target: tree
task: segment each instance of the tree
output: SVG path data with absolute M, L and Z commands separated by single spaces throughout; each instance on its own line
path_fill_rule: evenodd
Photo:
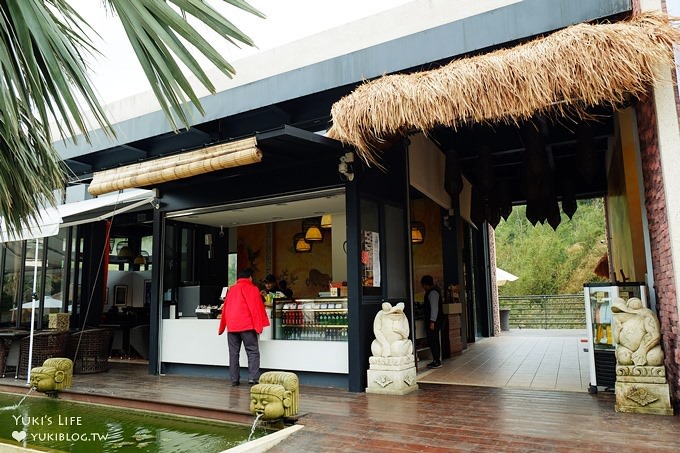
M 501 296 L 514 296 L 534 294 L 574 294 L 582 292 L 584 283 L 603 280 L 594 273 L 597 262 L 607 250 L 605 227 L 605 214 L 603 198 L 578 201 L 578 208 L 571 220 L 564 216 L 557 230 L 553 230 L 549 225 L 540 223 L 534 226 L 526 219 L 526 206 L 514 207 L 511 214 L 506 221 L 501 221 L 495 230 L 496 260 L 497 266 L 520 277 L 517 281 L 505 285 L 498 289 Z
M 0 95 L 0 213 L 8 230 L 14 233 L 29 218 L 37 219 L 38 210 L 44 203 L 55 203 L 54 190 L 63 188 L 67 177 L 67 168 L 52 145 L 55 135 L 75 141 L 79 134 L 89 141 L 88 129 L 83 112 L 90 110 L 98 126 L 113 136 L 111 126 L 88 78 L 85 56 L 98 54 L 87 33 L 97 33 L 66 0 L 5 0 L 0 3 L 0 61 L 2 65 Z M 213 30 L 223 39 L 233 44 L 253 45 L 252 41 L 220 13 L 202 0 L 102 0 L 102 6 L 119 19 L 164 113 L 174 129 L 190 126 L 186 108 L 190 103 L 203 115 L 204 110 L 184 71 L 189 70 L 207 90 L 214 94 L 215 88 L 191 52 L 197 51 L 229 77 L 236 71 L 220 54 L 187 20 L 188 15 Z M 261 17 L 261 13 L 242 0 L 223 0 L 224 2 Z

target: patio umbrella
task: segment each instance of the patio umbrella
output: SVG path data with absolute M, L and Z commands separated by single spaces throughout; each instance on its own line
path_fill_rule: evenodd
M 512 274 L 500 268 L 496 267 L 496 278 L 497 286 L 503 286 L 505 283 L 514 281 L 518 279 L 519 277 Z

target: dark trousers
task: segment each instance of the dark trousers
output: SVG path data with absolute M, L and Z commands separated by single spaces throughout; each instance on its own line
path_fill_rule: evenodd
M 435 323 L 435 329 L 430 331 L 429 322 L 426 325 L 426 336 L 427 342 L 433 357 L 433 361 L 440 361 L 441 359 L 440 332 L 440 327 L 439 323 Z
M 258 380 L 260 375 L 260 357 L 257 333 L 253 330 L 239 332 L 228 332 L 229 366 L 230 377 L 232 382 L 239 382 L 240 378 L 240 368 L 239 359 L 241 343 L 244 345 L 248 361 L 248 372 L 250 380 Z

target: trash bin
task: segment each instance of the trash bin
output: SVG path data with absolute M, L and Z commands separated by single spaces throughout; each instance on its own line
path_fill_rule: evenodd
M 500 319 L 501 331 L 510 331 L 509 322 L 510 309 L 501 309 L 499 310 L 500 314 Z

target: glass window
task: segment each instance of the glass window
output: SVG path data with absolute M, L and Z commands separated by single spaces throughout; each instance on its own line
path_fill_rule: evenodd
M 71 241 L 71 259 L 70 266 L 71 264 L 68 294 L 68 304 L 67 308 L 68 312 L 73 313 L 76 306 L 76 301 L 78 300 L 81 286 L 82 272 L 82 252 L 84 245 L 84 241 L 81 237 L 76 240 Z
M 40 313 L 40 304 L 39 295 L 41 291 L 42 276 L 44 271 L 42 264 L 42 257 L 43 253 L 44 239 L 38 239 L 36 240 L 30 240 L 26 241 L 26 247 L 25 262 L 26 268 L 24 274 L 22 293 L 22 298 L 21 325 L 25 327 L 30 327 L 32 316 L 33 298 L 36 299 L 35 304 L 36 310 L 34 323 L 39 319 Z
M 194 281 L 194 261 L 193 257 L 194 253 L 194 231 L 191 229 L 182 227 L 180 231 L 180 275 L 179 282 L 189 282 Z
M 1 300 L 0 320 L 2 325 L 15 325 L 17 321 L 17 317 L 16 302 L 18 298 L 19 285 L 19 281 L 21 273 L 22 249 L 22 242 L 8 242 L 5 247 L 5 266 L 3 272 L 2 299 Z
M 227 272 L 228 276 L 227 283 L 229 286 L 235 283 L 237 279 L 237 253 L 228 253 L 228 262 L 227 266 L 228 266 Z
M 150 236 L 145 236 L 141 238 L 141 248 L 139 254 L 140 256 L 144 257 L 144 265 L 139 269 L 147 270 L 151 270 L 152 260 L 152 255 L 151 255 L 153 248 L 153 235 L 148 235 Z
M 68 229 L 61 229 L 57 236 L 47 238 L 47 257 L 45 267 L 45 287 L 44 298 L 43 327 L 48 325 L 49 313 L 58 313 L 62 311 L 64 297 L 66 293 L 65 265 Z

